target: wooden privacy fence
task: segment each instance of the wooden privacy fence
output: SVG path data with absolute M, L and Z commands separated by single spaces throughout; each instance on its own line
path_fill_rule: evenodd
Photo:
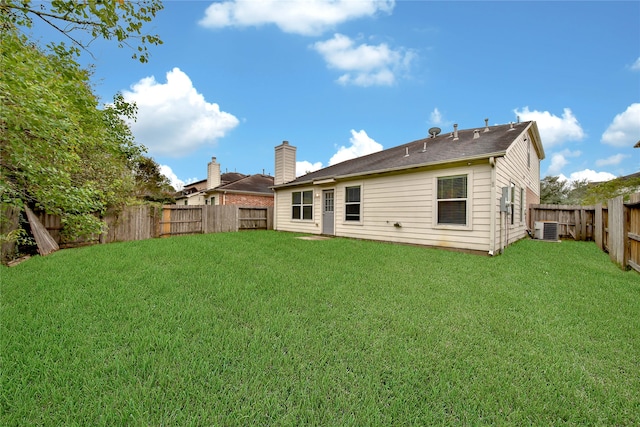
M 530 206 L 530 225 L 532 228 L 536 221 L 554 221 L 558 222 L 559 237 L 594 241 L 603 251 L 608 252 L 612 261 L 624 268 L 630 267 L 640 273 L 640 193 L 636 193 L 630 196 L 629 202 L 625 203 L 622 196 L 607 200 L 606 205 L 601 203 L 593 206 L 553 205 L 542 204 Z
M 536 221 L 553 221 L 558 222 L 558 234 L 560 238 L 571 238 L 575 240 L 594 240 L 594 222 L 595 206 L 538 204 L 530 206 L 530 216 L 531 222 L 530 227 L 532 230 Z
M 606 207 L 601 204 L 596 205 L 595 217 L 599 220 L 596 223 L 596 235 L 595 242 L 601 249 L 609 253 L 611 259 L 623 268 L 629 267 L 640 272 L 640 193 L 636 193 L 630 196 L 629 202 L 625 203 L 622 196 L 608 200 Z
M 160 223 L 160 236 L 165 237 L 174 235 L 189 234 L 227 232 L 262 229 L 273 229 L 273 207 L 247 207 L 231 205 L 199 205 L 195 206 L 167 205 L 162 208 L 162 219 Z
M 143 205 L 139 206 L 129 206 L 118 212 L 108 212 L 104 219 L 107 225 L 106 232 L 83 240 L 75 241 L 65 241 L 62 236 L 62 224 L 59 216 L 37 212 L 37 217 L 57 244 L 64 248 L 91 244 L 138 240 L 187 234 L 230 232 L 245 230 L 273 229 L 273 207 L 259 207 L 228 205 L 224 206 L 213 206 L 209 205 L 193 206 L 165 205 L 161 208 L 156 206 Z M 0 234 L 6 235 L 19 228 L 19 210 L 9 207 L 0 208 L 2 219 L 0 223 Z M 15 243 L 2 242 L 2 256 L 3 260 L 15 251 Z
M 110 243 L 120 241 L 128 241 L 149 239 L 154 238 L 159 236 L 159 222 L 161 217 L 162 211 L 160 207 L 145 205 L 139 206 L 128 206 L 121 211 L 116 213 L 109 213 L 104 219 L 107 226 L 107 231 L 99 236 L 99 243 Z

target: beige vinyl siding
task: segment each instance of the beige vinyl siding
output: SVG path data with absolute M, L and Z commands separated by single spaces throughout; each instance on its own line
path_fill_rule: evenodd
M 300 187 L 289 189 L 281 189 L 275 193 L 274 226 L 275 230 L 317 234 L 321 233 L 321 210 L 321 198 L 316 196 L 321 190 L 310 186 L 308 187 Z M 306 191 L 309 190 L 314 190 L 313 205 L 313 220 L 296 220 L 292 219 L 292 192 Z
M 458 248 L 484 251 L 488 250 L 490 205 L 488 198 L 490 194 L 490 171 L 488 162 L 485 164 L 462 168 L 455 168 L 377 177 L 364 180 L 344 182 L 336 186 L 336 201 L 335 206 L 336 224 L 335 231 L 338 236 L 405 243 Z M 468 218 L 469 227 L 441 226 L 434 226 L 436 196 L 434 186 L 438 177 L 460 175 L 469 174 L 468 187 L 468 206 L 471 214 Z M 361 184 L 362 204 L 361 209 L 362 221 L 358 223 L 351 223 L 344 220 L 344 211 L 345 187 Z M 402 227 L 395 227 L 394 223 L 400 223 Z
M 504 157 L 496 159 L 496 213 L 500 214 L 500 207 L 501 188 L 510 186 L 512 182 L 515 186 L 514 203 L 514 224 L 504 214 L 496 215 L 496 244 L 499 248 L 501 243 L 505 246 L 527 236 L 527 217 L 528 212 L 527 205 L 532 202 L 523 200 L 525 218 L 520 215 L 521 194 L 526 197 L 526 193 L 539 195 L 539 161 L 536 150 L 531 146 L 533 137 L 527 128 L 514 142 L 506 152 Z M 528 150 L 530 157 L 530 166 L 527 160 Z M 521 187 L 524 191 L 520 191 Z
M 203 195 L 202 194 L 198 194 L 198 195 L 187 197 L 187 205 L 204 205 L 205 203 L 205 199 Z M 184 204 L 182 199 L 182 204 Z

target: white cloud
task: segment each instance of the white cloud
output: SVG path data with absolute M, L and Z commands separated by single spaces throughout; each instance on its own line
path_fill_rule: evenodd
M 617 154 L 604 159 L 600 159 L 596 161 L 596 166 L 600 167 L 605 166 L 611 166 L 620 164 L 624 159 L 630 157 L 630 155 L 621 154 Z
M 188 76 L 177 67 L 166 73 L 167 83 L 158 83 L 153 76 L 144 78 L 132 85 L 130 91 L 123 91 L 124 99 L 130 102 L 134 101 L 138 106 L 137 120 L 130 125 L 136 140 L 148 148 L 150 154 L 177 157 L 185 155 L 206 144 L 212 144 L 238 125 L 238 119 L 231 114 L 220 110 L 219 104 L 207 102 L 202 94 L 198 93 Z
M 182 190 L 186 182 L 182 180 L 177 177 L 177 175 L 173 171 L 168 165 L 159 165 L 160 173 L 168 178 L 171 184 L 176 191 Z
M 570 181 L 571 182 L 583 180 L 587 180 L 589 182 L 603 182 L 611 180 L 616 178 L 616 176 L 610 173 L 606 172 L 598 172 L 588 169 L 571 173 L 568 178 L 562 174 L 559 176 L 560 180 Z
M 376 152 L 381 151 L 384 147 L 368 136 L 364 130 L 356 131 L 352 129 L 350 141 L 351 145 L 347 147 L 341 145 L 329 161 L 329 166 L 348 160 Z M 296 177 L 324 168 L 322 162 L 318 162 L 312 163 L 308 161 L 298 161 L 296 164 Z
M 260 26 L 266 24 L 275 24 L 284 32 L 305 35 L 319 35 L 341 23 L 360 18 L 373 16 L 380 12 L 391 13 L 395 5 L 395 0 L 317 0 L 295 1 L 267 0 L 229 0 L 213 3 L 206 9 L 205 15 L 198 23 L 203 26 L 211 28 Z
M 640 103 L 633 103 L 623 113 L 616 115 L 613 121 L 602 135 L 601 142 L 617 147 L 632 147 L 640 138 Z
M 306 174 L 320 169 L 323 167 L 321 162 L 312 163 L 307 161 L 297 161 L 296 164 L 296 177 L 298 177 Z
M 565 157 L 561 153 L 557 153 L 551 156 L 550 164 L 547 170 L 547 175 L 553 176 L 558 175 L 563 168 L 568 164 L 568 162 Z
M 571 163 L 566 159 L 572 157 L 578 157 L 582 154 L 581 151 L 571 151 L 566 149 L 562 151 L 554 153 L 551 157 L 550 162 L 546 175 L 549 176 L 555 176 L 561 174 L 562 169 L 568 164 Z
M 395 83 L 397 74 L 407 71 L 415 55 L 412 51 L 403 49 L 392 50 L 386 43 L 375 45 L 361 44 L 357 46 L 353 40 L 343 34 L 335 34 L 333 38 L 328 40 L 314 43 L 311 47 L 323 56 L 329 67 L 345 73 L 338 78 L 339 83 L 345 85 L 353 84 L 358 86 L 391 85 Z
M 439 108 L 435 108 L 430 115 L 430 122 L 435 125 L 439 125 L 443 123 L 443 120 L 442 115 L 438 109 Z
M 634 71 L 640 71 L 640 56 L 630 67 L 631 70 Z
M 351 132 L 351 136 L 350 140 L 351 144 L 349 147 L 341 146 L 335 154 L 331 158 L 329 161 L 329 165 L 333 165 L 348 160 L 383 150 L 383 146 L 368 136 L 364 130 L 357 132 L 352 129 Z
M 526 121 L 535 120 L 539 130 L 543 145 L 545 148 L 561 144 L 568 141 L 579 141 L 585 138 L 585 134 L 577 119 L 569 108 L 565 108 L 561 117 L 556 116 L 547 111 L 529 111 L 529 107 L 524 107 L 523 111 L 514 110 L 514 112 L 521 120 Z

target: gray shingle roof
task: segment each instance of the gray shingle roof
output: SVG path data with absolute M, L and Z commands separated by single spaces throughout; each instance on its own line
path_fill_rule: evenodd
M 454 140 L 452 133 L 442 133 L 434 138 L 428 137 L 364 156 L 342 162 L 301 176 L 282 185 L 286 186 L 339 177 L 371 173 L 380 171 L 409 168 L 424 165 L 444 163 L 486 156 L 503 154 L 514 141 L 532 122 L 528 121 L 519 123 L 491 126 L 486 133 L 484 127 L 462 130 L 458 130 L 458 140 Z M 479 138 L 474 139 L 474 130 L 479 130 Z
M 266 195 L 273 195 L 273 191 L 271 188 L 274 183 L 274 177 L 260 174 L 254 174 L 240 179 L 225 185 L 222 185 L 215 188 L 216 191 L 244 192 L 263 193 Z

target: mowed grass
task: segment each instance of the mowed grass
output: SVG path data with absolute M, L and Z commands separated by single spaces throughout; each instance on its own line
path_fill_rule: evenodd
M 60 251 L 47 257 L 36 257 L 13 268 L 1 268 L 1 356 L 0 425 L 155 425 L 428 425 L 432 424 L 565 425 L 638 425 L 640 421 L 640 275 L 619 270 L 593 243 L 520 241 L 495 258 L 425 248 L 343 239 L 312 241 L 297 239 L 298 235 L 271 231 L 201 235 L 112 244 Z

